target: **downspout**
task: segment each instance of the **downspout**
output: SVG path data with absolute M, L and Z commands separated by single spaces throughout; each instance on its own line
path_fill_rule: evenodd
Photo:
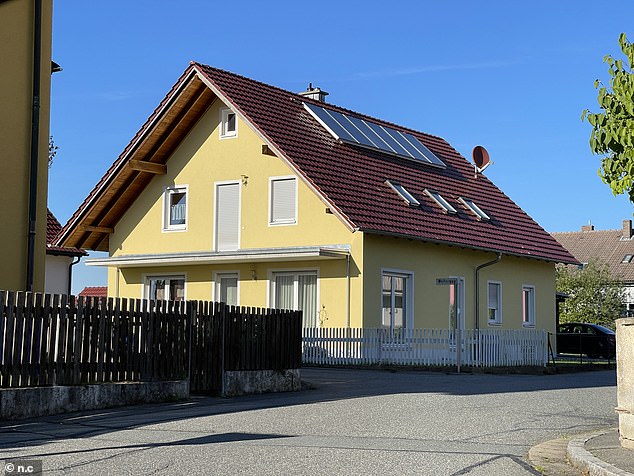
M 41 56 L 42 0 L 35 0 L 34 5 L 34 38 L 33 61 L 33 94 L 32 117 L 31 140 L 30 172 L 28 226 L 27 261 L 26 284 L 26 291 L 32 292 L 34 287 L 35 247 L 37 215 L 38 177 L 39 143 L 40 92 L 41 72 Z
M 475 272 L 475 326 L 476 334 L 479 330 L 479 274 L 480 270 L 486 267 L 491 266 L 497 264 L 501 260 L 502 256 L 502 252 L 497 252 L 496 258 L 493 260 L 482 264 L 476 267 Z
M 69 265 L 68 280 L 68 285 L 67 294 L 70 296 L 72 293 L 72 267 L 80 262 L 81 258 L 82 257 L 79 256 L 75 257 L 76 261 L 72 260 Z
M 351 292 L 351 288 L 350 265 L 350 254 L 348 254 L 347 257 L 346 269 L 347 289 L 346 313 L 346 328 L 350 328 L 350 318 Z

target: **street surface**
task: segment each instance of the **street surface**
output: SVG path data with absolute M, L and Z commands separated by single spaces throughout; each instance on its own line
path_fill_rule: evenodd
M 258 395 L 228 399 L 197 397 L 188 402 L 147 405 L 0 423 L 0 461 L 41 460 L 45 475 L 78 474 L 103 475 L 238 475 L 501 475 L 540 474 L 527 463 L 528 448 L 543 441 L 618 425 L 616 413 L 616 379 L 614 370 L 556 375 L 512 375 L 450 374 L 434 372 L 334 369 L 302 369 L 302 378 L 312 388 L 296 393 Z

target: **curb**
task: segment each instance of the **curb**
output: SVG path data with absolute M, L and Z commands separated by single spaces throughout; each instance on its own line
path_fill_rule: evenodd
M 585 443 L 591 439 L 608 433 L 612 430 L 608 430 L 588 435 L 578 438 L 570 440 L 567 447 L 567 455 L 570 462 L 573 466 L 589 476 L 634 476 L 634 474 L 616 467 L 599 459 L 585 449 Z

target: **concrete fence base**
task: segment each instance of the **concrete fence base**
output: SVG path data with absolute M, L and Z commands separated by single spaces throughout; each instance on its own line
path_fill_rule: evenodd
M 617 411 L 619 414 L 619 430 L 622 447 L 634 450 L 634 318 L 625 318 L 616 320 L 617 348 Z
M 187 380 L 177 381 L 130 383 L 110 383 L 76 386 L 59 386 L 9 389 L 0 389 L 0 420 L 14 420 L 69 412 L 99 409 L 141 403 L 151 403 L 180 400 L 189 398 Z
M 247 371 L 225 371 L 224 377 L 223 396 L 228 397 L 247 394 L 255 394 L 272 392 L 296 391 L 301 390 L 300 369 L 291 369 L 289 370 L 269 370 Z

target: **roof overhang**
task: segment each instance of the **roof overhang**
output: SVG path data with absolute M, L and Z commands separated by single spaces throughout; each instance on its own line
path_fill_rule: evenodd
M 103 258 L 95 258 L 86 260 L 86 266 L 101 266 L 122 268 L 156 266 L 173 266 L 264 262 L 276 262 L 344 259 L 348 257 L 350 253 L 348 245 L 335 245 L 333 246 L 315 246 L 276 248 L 246 249 L 227 251 L 211 251 L 168 253 L 128 255 Z

